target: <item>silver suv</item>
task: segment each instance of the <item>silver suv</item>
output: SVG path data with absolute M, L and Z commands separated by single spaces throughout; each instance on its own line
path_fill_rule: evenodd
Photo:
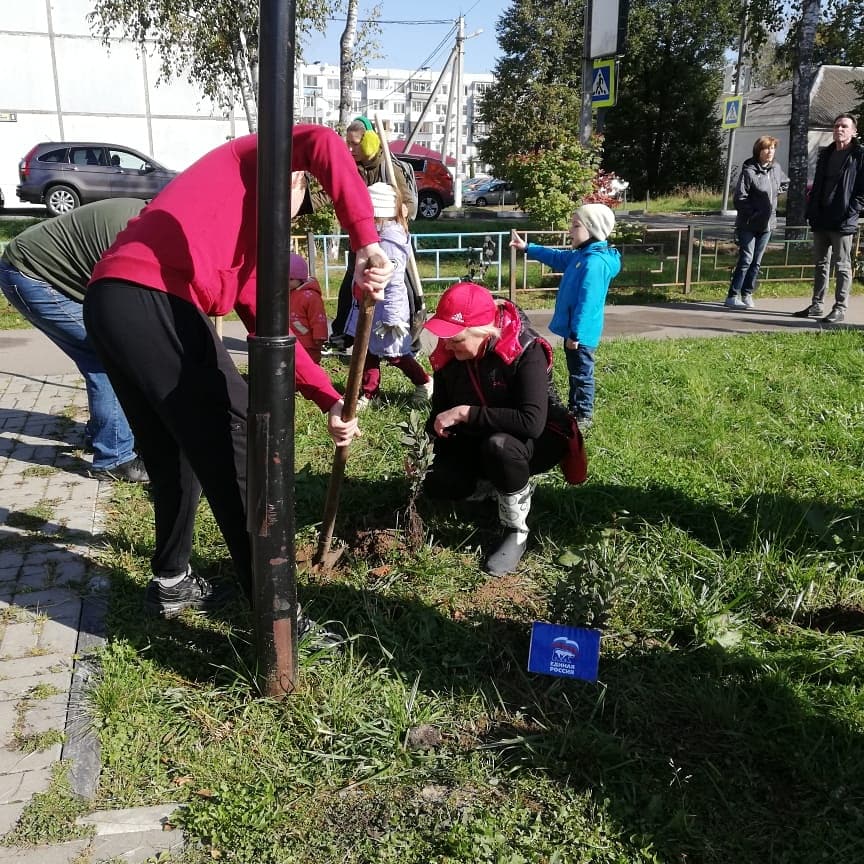
M 83 204 L 114 197 L 152 198 L 178 173 L 164 167 L 148 156 L 128 147 L 96 142 L 45 142 L 35 145 L 19 163 L 19 184 L 15 189 L 20 201 L 45 205 L 52 216 L 68 212 Z

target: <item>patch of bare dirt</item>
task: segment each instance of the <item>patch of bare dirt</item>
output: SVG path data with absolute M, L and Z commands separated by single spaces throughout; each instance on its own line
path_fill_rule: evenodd
M 499 577 L 492 577 L 476 587 L 454 613 L 455 618 L 459 618 L 470 612 L 478 612 L 499 619 L 536 617 L 544 607 L 544 601 L 537 595 L 528 589 L 520 577 L 512 574 Z

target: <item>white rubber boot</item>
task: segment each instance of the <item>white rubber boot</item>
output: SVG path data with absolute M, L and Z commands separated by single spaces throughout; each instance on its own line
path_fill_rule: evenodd
M 526 487 L 518 492 L 510 494 L 498 493 L 499 520 L 507 531 L 500 545 L 489 556 L 483 568 L 491 575 L 500 576 L 512 572 L 518 565 L 525 552 L 528 536 L 527 516 L 531 508 L 532 488 L 530 482 Z

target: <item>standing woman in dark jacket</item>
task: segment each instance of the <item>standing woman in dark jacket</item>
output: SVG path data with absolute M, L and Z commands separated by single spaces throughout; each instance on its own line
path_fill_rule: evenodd
M 503 540 L 485 561 L 484 570 L 493 575 L 503 575 L 515 569 L 525 551 L 528 535 L 527 521 L 532 495 L 531 476 L 544 472 L 561 462 L 568 448 L 569 417 L 554 388 L 551 377 L 552 347 L 527 325 L 516 306 L 508 301 L 498 301 L 482 286 L 467 282 L 454 284 L 442 294 L 433 317 L 424 326 L 439 339 L 430 359 L 434 372 L 431 413 L 426 427 L 434 441 L 434 459 L 423 485 L 428 497 L 453 500 L 497 496 L 500 523 L 506 531 Z
M 732 277 L 725 305 L 730 308 L 754 308 L 753 295 L 763 255 L 775 226 L 778 195 L 788 187 L 789 178 L 774 160 L 779 139 L 769 136 L 761 136 L 754 143 L 753 156 L 743 163 L 734 198 L 737 215 L 735 224 L 739 255 Z

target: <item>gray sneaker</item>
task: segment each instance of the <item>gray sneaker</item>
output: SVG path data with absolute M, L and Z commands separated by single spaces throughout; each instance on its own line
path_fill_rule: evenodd
M 834 324 L 843 322 L 845 319 L 845 310 L 836 306 L 835 306 L 829 314 L 822 319 L 822 323 Z
M 745 308 L 751 309 L 755 307 L 755 303 L 751 294 L 743 294 L 742 297 L 742 302 Z
M 824 314 L 824 308 L 822 304 L 813 303 L 806 308 L 793 313 L 793 317 L 801 318 L 818 317 L 822 317 Z
M 737 294 L 728 296 L 724 302 L 724 306 L 728 308 L 741 309 L 745 308 L 745 303 L 741 300 Z

